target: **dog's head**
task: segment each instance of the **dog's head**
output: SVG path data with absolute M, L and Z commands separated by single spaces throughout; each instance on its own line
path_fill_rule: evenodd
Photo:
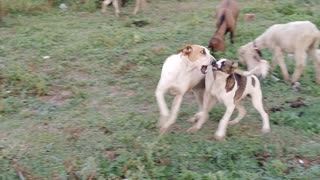
M 260 50 L 256 45 L 255 47 L 253 42 L 251 42 L 245 45 L 240 47 L 238 51 L 238 55 L 240 63 L 247 65 L 248 62 L 253 61 L 260 61 L 261 58 L 262 60 L 262 54 Z
M 210 54 L 210 52 L 206 47 L 198 45 L 190 45 L 186 46 L 182 49 L 177 52 L 181 52 L 181 55 L 187 58 L 188 60 L 188 61 L 192 62 L 192 64 L 196 66 L 197 69 L 201 70 L 202 73 L 205 74 L 207 73 L 207 68 L 211 63 L 216 61 L 214 57 Z
M 220 59 L 219 61 L 215 62 L 212 63 L 212 70 L 215 71 L 220 71 L 227 74 L 233 74 L 235 70 L 236 69 L 238 68 L 238 64 L 237 62 L 226 59 Z
M 213 51 L 225 51 L 225 44 L 223 39 L 219 37 L 215 36 L 214 37 L 213 36 L 209 42 L 209 43 L 208 47 Z

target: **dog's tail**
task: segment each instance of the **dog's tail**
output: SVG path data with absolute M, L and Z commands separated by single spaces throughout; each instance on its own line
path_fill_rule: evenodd
M 268 74 L 270 67 L 269 62 L 265 60 L 263 60 L 261 59 L 258 66 L 260 67 L 260 71 L 262 78 L 265 78 Z
M 248 71 L 244 71 L 237 69 L 236 68 L 235 72 L 241 75 L 246 76 L 254 75 L 261 76 L 263 78 L 265 78 L 268 74 L 268 72 L 270 68 L 269 62 L 265 60 L 260 60 L 259 64 L 252 69 Z

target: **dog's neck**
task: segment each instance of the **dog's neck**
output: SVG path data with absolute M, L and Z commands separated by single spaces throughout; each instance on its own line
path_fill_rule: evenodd
M 218 87 L 220 86 L 223 87 L 225 86 L 227 78 L 231 75 L 220 71 L 213 71 L 213 78 L 214 82 L 213 84 Z M 232 75 L 235 73 L 230 74 Z

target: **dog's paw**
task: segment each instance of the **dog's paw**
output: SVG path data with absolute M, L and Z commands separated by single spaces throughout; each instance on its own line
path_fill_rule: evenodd
M 160 116 L 158 123 L 158 127 L 160 127 L 160 128 L 164 126 L 169 117 L 170 116 Z
M 271 132 L 271 129 L 269 128 L 262 128 L 261 131 L 263 133 L 267 133 Z
M 159 131 L 161 136 L 162 135 L 163 135 L 167 133 L 168 132 L 168 128 L 161 127 Z
M 228 124 L 229 125 L 234 125 L 238 123 L 239 123 L 239 121 L 231 120 L 233 121 L 229 121 Z
M 195 116 L 192 117 L 186 120 L 188 122 L 192 123 L 196 122 L 198 118 Z
M 169 132 L 172 126 L 168 126 L 164 125 L 166 126 L 162 126 L 159 131 L 161 136 L 162 135 L 163 135 Z
M 190 127 L 187 131 L 189 133 L 196 133 L 200 128 L 194 125 L 195 126 Z
M 225 141 L 225 136 L 215 135 L 214 134 L 214 139 L 218 141 Z

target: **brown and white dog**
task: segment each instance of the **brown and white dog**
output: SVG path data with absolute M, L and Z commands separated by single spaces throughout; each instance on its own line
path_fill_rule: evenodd
M 119 17 L 119 13 L 120 13 L 118 0 L 104 0 L 102 3 L 102 13 L 106 14 L 107 12 L 107 8 L 110 3 L 112 3 L 113 6 L 115 11 L 115 15 L 118 17 Z M 146 0 L 135 0 L 135 7 L 133 13 L 133 15 L 136 15 L 140 8 L 142 7 L 142 8 L 146 6 Z M 125 1 L 123 1 L 122 4 L 123 6 L 125 3 Z
M 233 45 L 234 42 L 233 37 L 234 39 L 234 34 L 236 27 L 237 20 L 240 12 L 238 4 L 235 0 L 222 0 L 216 10 L 216 27 L 217 29 L 214 35 L 209 42 L 209 43 L 208 47 L 212 49 L 214 51 L 225 51 L 225 44 L 223 39 L 225 34 L 229 32 L 230 32 L 230 41 Z
M 262 93 L 259 81 L 257 77 L 253 75 L 245 76 L 235 73 L 238 66 L 237 62 L 234 62 L 226 59 L 222 59 L 212 64 L 212 69 L 209 68 L 208 72 L 205 79 L 205 90 L 203 106 L 202 111 L 201 111 L 195 115 L 195 120 L 199 120 L 187 131 L 191 132 L 195 132 L 200 129 L 205 122 L 209 117 L 208 113 L 213 106 L 218 102 L 222 102 L 226 107 L 226 111 L 222 119 L 220 120 L 218 128 L 215 134 L 215 138 L 218 140 L 223 140 L 226 134 L 226 131 L 228 124 L 232 125 L 237 123 L 245 116 L 246 112 L 245 107 L 241 104 L 241 100 L 247 96 L 251 96 L 253 105 L 255 109 L 259 112 L 261 116 L 263 121 L 262 132 L 266 133 L 270 131 L 269 118 L 263 107 L 262 100 Z M 238 115 L 233 121 L 229 121 L 233 112 L 235 108 L 238 110 Z
M 166 132 L 171 125 L 175 123 L 180 106 L 184 95 L 187 91 L 192 90 L 195 96 L 199 106 L 200 111 L 202 108 L 203 96 L 205 83 L 204 85 L 205 72 L 207 72 L 207 68 L 215 59 L 210 53 L 208 49 L 202 46 L 198 45 L 190 45 L 185 47 L 181 50 L 179 54 L 174 54 L 167 58 L 163 65 L 160 79 L 157 86 L 155 93 L 160 112 L 160 121 L 159 119 L 160 133 L 162 134 Z M 169 91 L 171 94 L 175 95 L 170 112 L 165 101 L 164 95 Z

